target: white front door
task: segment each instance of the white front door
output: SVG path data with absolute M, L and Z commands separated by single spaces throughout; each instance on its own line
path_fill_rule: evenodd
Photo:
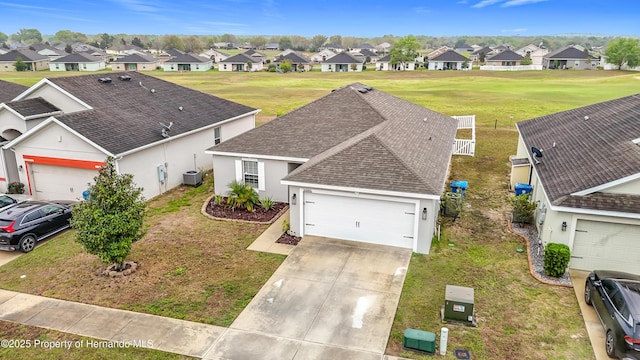
M 305 192 L 304 211 L 304 224 L 305 234 L 384 245 L 414 249 L 415 227 L 417 217 L 415 203 L 399 202 L 392 199 L 386 200 L 373 199 L 358 197 L 351 197 Z
M 640 274 L 640 225 L 634 225 L 610 223 L 578 219 L 571 257 L 570 267 L 583 270 L 616 270 Z

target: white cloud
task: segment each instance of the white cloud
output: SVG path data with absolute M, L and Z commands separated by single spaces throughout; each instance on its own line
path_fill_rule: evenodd
M 501 2 L 505 0 L 482 0 L 482 1 L 472 6 L 472 8 L 482 8 L 488 6 Z
M 431 10 L 425 7 L 418 7 L 414 8 L 414 10 L 416 13 L 421 14 L 431 13 Z
M 547 1 L 549 0 L 509 0 L 501 5 L 501 7 L 508 7 L 524 5 L 529 4 L 537 3 Z

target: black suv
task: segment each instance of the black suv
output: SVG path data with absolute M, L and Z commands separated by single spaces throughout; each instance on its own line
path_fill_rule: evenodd
M 24 252 L 30 252 L 35 246 L 37 242 L 57 233 L 70 227 L 69 219 L 71 218 L 72 211 L 71 206 L 76 202 L 70 201 L 58 201 L 54 202 L 34 201 L 25 201 L 3 208 L 0 212 L 0 250 L 4 250 L 13 251 L 19 249 Z
M 586 280 L 584 297 L 586 304 L 593 306 L 603 326 L 606 333 L 605 349 L 609 357 L 619 357 L 623 359 L 640 359 L 640 276 L 622 272 L 597 270 L 590 273 Z

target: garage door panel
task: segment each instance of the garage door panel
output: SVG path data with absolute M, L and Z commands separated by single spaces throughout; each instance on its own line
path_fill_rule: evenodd
M 93 182 L 93 178 L 98 174 L 96 170 L 37 164 L 32 164 L 31 169 L 32 178 L 31 181 L 32 190 L 36 198 L 40 200 L 73 200 L 82 199 L 82 192 L 88 188 L 88 184 Z
M 618 224 L 584 220 L 579 220 L 577 224 L 572 253 L 570 267 L 585 270 L 603 269 L 640 273 L 640 247 L 638 243 L 640 239 L 640 225 Z
M 415 204 L 409 203 L 362 198 L 345 197 L 325 194 L 307 193 L 305 204 L 305 234 L 320 236 L 409 248 L 413 248 L 414 227 L 416 219 Z

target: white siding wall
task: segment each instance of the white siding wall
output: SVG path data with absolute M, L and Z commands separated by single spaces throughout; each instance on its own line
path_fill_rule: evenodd
M 603 192 L 610 193 L 625 194 L 629 194 L 640 195 L 640 180 L 636 180 L 634 181 L 630 181 L 624 184 L 623 184 L 603 190 Z
M 8 140 L 14 139 L 5 136 L 4 132 L 8 130 L 16 130 L 23 134 L 27 129 L 27 125 L 24 120 L 21 119 L 16 115 L 10 111 L 3 108 L 0 112 L 0 136 L 2 136 Z
M 242 159 L 254 159 L 263 164 L 264 168 L 264 180 L 265 186 L 264 190 L 256 189 L 261 198 L 266 197 L 270 197 L 275 201 L 284 202 L 288 202 L 288 187 L 280 184 L 280 180 L 288 174 L 288 162 L 284 161 L 268 160 L 251 157 L 237 157 L 213 155 L 214 185 L 214 190 L 216 194 L 225 195 L 229 189 L 228 185 L 236 180 L 236 175 L 239 170 L 237 167 Z
M 106 68 L 106 65 L 104 61 L 94 62 L 78 63 L 79 71 L 98 71 Z M 65 63 L 49 63 L 49 71 L 66 71 Z

